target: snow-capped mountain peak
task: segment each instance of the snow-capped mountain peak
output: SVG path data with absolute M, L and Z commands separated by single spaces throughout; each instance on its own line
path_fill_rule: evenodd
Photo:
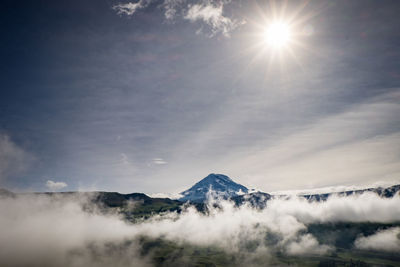
M 201 201 L 205 199 L 209 191 L 213 191 L 216 194 L 227 198 L 237 196 L 248 192 L 248 189 L 244 186 L 234 182 L 234 181 L 227 176 L 222 174 L 216 174 L 212 173 L 198 182 L 193 186 L 187 190 L 181 193 L 184 196 L 179 200 L 184 201 L 190 200 L 191 201 Z

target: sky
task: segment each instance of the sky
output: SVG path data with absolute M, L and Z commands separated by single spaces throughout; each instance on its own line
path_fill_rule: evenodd
M 223 173 L 245 186 L 269 192 L 283 190 L 341 186 L 359 186 L 400 183 L 400 22 L 398 1 L 321 1 L 191 1 L 187 0 L 93 1 L 23 1 L 2 1 L 0 55 L 0 187 L 16 191 L 93 190 L 174 194 L 182 191 L 210 173 Z M 285 47 L 272 47 L 265 42 L 264 33 L 268 25 L 278 20 L 291 25 L 292 39 Z

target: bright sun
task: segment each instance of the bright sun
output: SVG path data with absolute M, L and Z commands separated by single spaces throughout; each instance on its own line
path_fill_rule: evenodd
M 291 32 L 290 27 L 287 23 L 281 22 L 272 22 L 266 29 L 264 33 L 264 41 L 268 44 L 274 48 L 281 48 L 285 46 L 290 42 L 291 36 Z
M 292 4 L 293 1 L 283 1 L 267 0 L 266 6 L 258 6 L 256 11 L 255 20 L 249 20 L 251 26 L 253 26 L 249 34 L 250 37 L 248 41 L 249 47 L 248 51 L 252 54 L 249 66 L 259 61 L 266 63 L 267 69 L 273 69 L 278 65 L 276 69 L 282 70 L 288 66 L 292 66 L 292 64 L 297 64 L 302 67 L 302 59 L 306 54 L 304 50 L 311 51 L 307 43 L 314 33 L 313 25 L 308 22 L 320 12 L 317 9 L 309 13 L 304 11 L 309 1 L 298 1 L 298 4 Z

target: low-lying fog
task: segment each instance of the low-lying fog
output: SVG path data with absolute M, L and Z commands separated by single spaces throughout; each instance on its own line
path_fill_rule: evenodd
M 140 252 L 139 237 L 146 236 L 153 238 L 160 237 L 181 244 L 190 244 L 204 246 L 216 246 L 230 253 L 249 253 L 249 257 L 256 254 L 271 255 L 279 251 L 285 255 L 322 254 L 334 252 L 335 246 L 320 244 L 314 236 L 306 231 L 310 223 L 359 222 L 368 222 L 387 223 L 400 221 L 400 199 L 399 194 L 392 198 L 381 198 L 372 192 L 356 196 L 342 197 L 333 196 L 324 202 L 309 202 L 304 199 L 292 198 L 287 200 L 275 199 L 268 201 L 266 209 L 260 210 L 246 205 L 239 207 L 228 201 L 219 202 L 220 208 L 213 207 L 213 201 L 208 201 L 209 211 L 206 215 L 189 206 L 179 214 L 175 212 L 160 214 L 134 224 L 125 220 L 122 215 L 110 212 L 106 213 L 93 204 L 89 196 L 78 196 L 61 197 L 57 195 L 20 195 L 15 198 L 0 198 L 0 266 L 151 266 L 150 257 Z M 353 244 L 354 248 L 361 249 L 400 252 L 400 227 L 391 227 L 366 236 L 360 235 Z M 250 242 L 257 247 L 250 252 L 242 249 Z M 264 242 L 267 235 L 274 237 L 274 242 Z

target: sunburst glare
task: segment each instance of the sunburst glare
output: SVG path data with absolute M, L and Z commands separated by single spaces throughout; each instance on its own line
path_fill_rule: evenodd
M 250 27 L 247 37 L 248 44 L 241 54 L 247 58 L 248 64 L 242 68 L 245 74 L 252 69 L 260 67 L 265 68 L 266 73 L 265 78 L 267 79 L 269 72 L 276 73 L 275 71 L 284 72 L 291 70 L 293 67 L 303 69 L 306 55 L 318 55 L 318 48 L 312 46 L 312 38 L 315 31 L 311 19 L 318 15 L 325 6 L 323 4 L 315 6 L 311 9 L 305 9 L 309 1 L 305 1 L 297 3 L 284 1 L 278 3 L 271 0 L 264 4 L 259 4 L 254 6 L 253 16 L 245 19 Z
M 264 41 L 269 45 L 274 48 L 281 48 L 289 44 L 291 37 L 291 30 L 290 25 L 284 22 L 278 21 L 270 24 L 264 31 Z

